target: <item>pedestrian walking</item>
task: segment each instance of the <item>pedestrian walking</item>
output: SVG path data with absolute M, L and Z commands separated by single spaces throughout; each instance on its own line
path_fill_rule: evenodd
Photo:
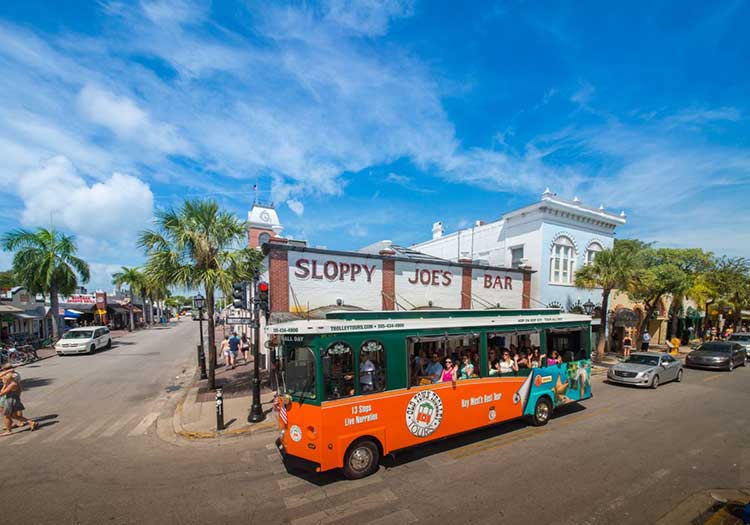
M 243 357 L 244 363 L 248 365 L 249 359 L 249 355 L 250 345 L 249 340 L 246 334 L 243 334 L 241 338 L 241 350 Z
M 642 338 L 641 350 L 644 351 L 648 351 L 650 345 L 651 337 L 648 331 L 644 330 Z
M 237 333 L 233 333 L 232 337 L 229 338 L 229 361 L 228 366 L 231 365 L 231 369 L 235 369 L 237 358 L 241 344 L 241 340 Z
M 11 435 L 13 427 L 20 427 L 28 425 L 31 432 L 38 427 L 38 423 L 23 416 L 23 412 L 25 408 L 21 401 L 21 394 L 20 375 L 16 373 L 10 365 L 7 364 L 2 366 L 3 372 L 0 376 L 3 382 L 3 386 L 0 392 L 0 408 L 2 409 L 5 427 L 5 433 L 0 433 L 0 437 Z M 13 419 L 21 423 L 17 425 L 13 425 Z
M 220 352 L 224 359 L 225 367 L 230 362 L 230 357 L 229 335 L 225 335 L 220 348 Z
M 629 358 L 632 346 L 632 340 L 629 334 L 626 334 L 624 338 L 623 339 L 623 355 L 625 359 Z

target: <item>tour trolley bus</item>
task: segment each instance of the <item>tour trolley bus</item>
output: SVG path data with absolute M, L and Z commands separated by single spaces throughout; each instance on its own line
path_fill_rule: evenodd
M 455 310 L 331 312 L 322 320 L 298 320 L 268 326 L 266 330 L 277 353 L 280 371 L 279 424 L 282 433 L 276 443 L 284 458 L 320 472 L 341 467 L 350 480 L 366 476 L 377 470 L 381 456 L 404 448 L 524 416 L 534 425 L 545 425 L 556 407 L 591 397 L 590 317 L 563 313 L 556 309 L 528 310 Z M 445 359 L 473 364 L 473 373 L 465 379 L 434 382 L 425 372 L 425 361 L 443 363 Z M 538 366 L 499 373 L 496 361 L 505 350 L 561 357 L 556 364 L 543 357 Z

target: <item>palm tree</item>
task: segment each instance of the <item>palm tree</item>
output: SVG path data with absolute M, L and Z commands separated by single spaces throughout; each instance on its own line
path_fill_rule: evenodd
M 134 305 L 132 300 L 135 293 L 141 295 L 143 302 L 143 313 L 145 321 L 145 299 L 143 299 L 145 292 L 145 276 L 139 268 L 122 266 L 120 272 L 116 272 L 112 276 L 114 286 L 120 287 L 124 285 L 128 286 L 129 293 L 131 300 L 129 311 L 129 317 L 130 331 L 134 330 L 134 318 L 133 311 Z
M 32 291 L 49 295 L 53 322 L 53 338 L 57 339 L 60 333 L 59 294 L 69 295 L 74 292 L 79 283 L 86 283 L 90 277 L 89 265 L 83 260 L 76 256 L 75 237 L 64 234 L 53 229 L 38 228 L 35 232 L 24 229 L 16 229 L 5 234 L 0 242 L 4 250 L 15 252 L 13 262 L 13 272 L 22 284 Z
M 580 288 L 594 289 L 602 288 L 601 319 L 601 325 L 604 331 L 603 336 L 599 338 L 596 351 L 598 360 L 602 358 L 604 354 L 609 335 L 607 315 L 609 298 L 611 293 L 614 289 L 627 289 L 635 270 L 635 263 L 632 251 L 618 246 L 616 241 L 614 248 L 598 252 L 593 262 L 579 269 L 575 276 L 575 285 Z
M 246 235 L 246 225 L 235 216 L 219 209 L 218 203 L 211 200 L 186 200 L 178 210 L 171 209 L 159 212 L 156 217 L 157 231 L 149 230 L 141 233 L 139 242 L 149 258 L 145 267 L 145 272 L 149 279 L 169 286 L 176 285 L 189 289 L 203 289 L 206 298 L 208 341 L 208 370 L 209 388 L 215 388 L 215 368 L 216 354 L 214 322 L 215 292 L 220 289 L 227 295 L 232 287 L 233 282 L 252 279 L 258 268 L 262 255 L 256 250 L 240 247 Z

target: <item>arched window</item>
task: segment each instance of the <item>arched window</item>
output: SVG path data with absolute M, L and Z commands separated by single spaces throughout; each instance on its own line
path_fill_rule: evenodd
M 359 374 L 360 393 L 379 392 L 385 390 L 386 384 L 386 367 L 384 346 L 378 341 L 370 340 L 362 344 L 360 351 Z
M 602 246 L 597 242 L 591 242 L 588 246 L 585 255 L 585 259 L 584 264 L 587 265 L 591 264 L 594 260 L 596 256 L 599 252 L 603 250 Z
M 571 239 L 565 236 L 558 236 L 555 240 L 552 246 L 550 258 L 550 282 L 554 284 L 572 284 L 575 268 L 575 247 Z
M 271 237 L 270 236 L 267 232 L 264 232 L 260 234 L 258 238 L 258 242 L 259 246 L 261 246 L 269 242 Z

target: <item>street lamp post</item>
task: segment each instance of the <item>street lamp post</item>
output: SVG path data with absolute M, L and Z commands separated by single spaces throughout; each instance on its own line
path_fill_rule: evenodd
M 595 304 L 589 299 L 582 305 L 586 314 L 586 315 L 591 316 L 595 308 Z
M 198 362 L 200 370 L 200 380 L 207 379 L 204 345 L 204 340 L 202 327 L 203 313 L 203 309 L 205 306 L 205 299 L 200 293 L 193 297 L 194 303 L 194 307 L 198 310 L 199 318 L 200 345 L 198 351 Z

